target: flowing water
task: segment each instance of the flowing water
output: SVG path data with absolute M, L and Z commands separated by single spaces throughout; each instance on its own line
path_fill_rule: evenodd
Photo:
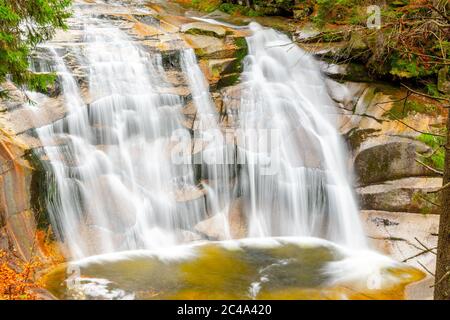
M 209 91 L 209 86 L 198 64 L 194 51 L 191 49 L 186 49 L 181 53 L 182 69 L 188 79 L 189 86 L 192 96 L 193 102 L 197 110 L 196 119 L 194 124 L 195 128 L 194 142 L 199 141 L 206 144 L 199 160 L 194 156 L 194 163 L 199 163 L 204 174 L 207 178 L 207 182 L 202 183 L 207 192 L 206 198 L 211 213 L 219 216 L 223 225 L 223 233 L 225 238 L 231 238 L 228 222 L 228 215 L 234 192 L 234 184 L 232 181 L 233 174 L 236 168 L 231 166 L 234 153 L 234 145 L 227 143 L 226 138 L 219 125 L 219 117 Z
M 53 50 L 57 71 L 60 76 L 64 99 L 69 114 L 64 120 L 38 131 L 39 136 L 46 146 L 45 152 L 49 158 L 57 192 L 49 200 L 48 206 L 55 225 L 62 240 L 68 245 L 73 258 L 80 258 L 96 254 L 142 248 L 155 248 L 177 244 L 173 231 L 189 227 L 190 219 L 199 220 L 205 209 L 195 202 L 177 202 L 177 192 L 188 192 L 195 189 L 192 167 L 188 164 L 173 164 L 170 158 L 169 146 L 174 132 L 178 135 L 190 135 L 181 125 L 181 97 L 163 91 L 171 85 L 164 81 L 160 55 L 151 56 L 139 48 L 118 28 L 93 18 L 78 16 L 84 21 L 83 34 L 86 45 L 83 55 L 78 59 L 85 62 L 88 73 L 90 103 L 85 105 L 75 79 L 65 65 L 63 59 Z M 62 146 L 53 146 L 55 140 L 63 138 L 67 142 Z
M 327 91 L 326 86 L 316 61 L 308 54 L 295 45 L 289 38 L 271 29 L 265 29 L 253 22 L 250 27 L 254 34 L 247 38 L 250 53 L 246 58 L 243 79 L 244 86 L 239 114 L 240 127 L 246 133 L 256 132 L 256 134 L 245 134 L 239 145 L 243 155 L 248 160 L 241 173 L 241 181 L 245 201 L 245 210 L 250 217 L 249 228 L 250 236 L 317 236 L 355 247 L 366 248 L 365 238 L 358 217 L 358 210 L 351 186 L 350 174 L 346 167 L 346 153 L 337 129 L 332 125 L 331 118 L 336 111 Z M 272 141 L 271 147 L 267 148 L 268 142 Z M 259 161 L 263 156 L 266 161 Z
M 404 297 L 404 289 L 406 285 L 423 277 L 421 272 L 411 267 L 397 263 L 371 252 L 353 252 L 329 242 L 315 238 L 294 238 L 259 238 L 200 243 L 173 247 L 169 249 L 154 251 L 141 250 L 90 257 L 70 264 L 68 269 L 71 276 L 67 279 L 67 270 L 65 266 L 56 269 L 44 278 L 48 289 L 59 298 L 70 299 L 400 299 Z
M 107 299 L 214 298 L 402 298 L 405 284 L 421 278 L 422 274 L 368 250 L 351 186 L 351 175 L 346 166 L 346 151 L 333 122 L 335 110 L 316 61 L 282 34 L 253 23 L 249 27 L 252 33 L 247 39 L 249 51 L 244 63 L 238 112 L 227 116 L 235 118 L 231 139 L 222 125 L 206 79 L 199 66 L 194 51 L 180 41 L 178 50 L 179 68 L 186 82 L 190 98 L 182 97 L 168 80 L 168 71 L 160 52 L 144 48 L 116 22 L 81 6 L 75 7 L 74 28 L 81 34 L 83 47 L 62 48 L 53 42 L 43 46 L 53 61 L 52 71 L 57 72 L 67 117 L 36 130 L 44 147 L 40 156 L 49 173 L 47 207 L 58 238 L 68 248 L 69 270 L 78 270 L 77 278 L 67 277 L 65 265 L 48 274 L 45 280 L 50 291 L 60 298 L 80 299 L 91 298 Z M 218 227 L 227 241 L 184 244 L 186 232 L 191 235 L 197 223 L 209 217 L 219 217 Z M 239 201 L 249 239 L 234 240 L 230 216 Z M 195 106 L 196 114 L 191 128 L 185 127 L 183 110 L 191 104 Z M 48 99 L 41 95 L 31 94 L 42 104 Z M 30 106 L 37 118 L 41 115 L 38 107 Z M 367 289 L 375 275 L 376 286 Z

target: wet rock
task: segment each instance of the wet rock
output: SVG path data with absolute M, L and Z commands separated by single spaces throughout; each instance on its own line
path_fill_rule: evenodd
M 311 15 L 314 9 L 315 8 L 311 5 L 305 4 L 301 5 L 296 5 L 293 10 L 293 18 L 296 19 L 302 20 Z
M 221 214 L 217 214 L 199 223 L 195 226 L 195 230 L 211 239 L 220 240 L 224 240 L 228 239 L 227 234 L 227 229 L 228 227 L 231 238 L 242 238 L 246 236 L 247 231 L 246 220 L 243 214 L 242 209 L 242 201 L 239 199 L 231 205 L 231 206 L 228 218 Z
M 311 23 L 307 23 L 294 33 L 294 38 L 298 41 L 303 42 L 307 42 L 312 39 L 315 39 L 321 32 L 321 30 Z
M 111 175 L 103 175 L 91 182 L 93 187 L 90 188 L 89 194 L 85 194 L 79 200 L 86 202 L 87 220 L 87 225 L 91 224 L 97 227 L 104 228 L 116 232 L 123 232 L 134 225 L 136 222 L 136 215 L 137 209 L 134 202 L 133 196 L 118 178 Z M 90 221 L 90 218 L 96 216 L 97 211 L 107 212 L 108 216 L 108 221 Z M 96 199 L 109 199 L 108 202 L 99 203 Z
M 376 139 L 375 140 L 364 142 L 370 146 L 367 146 L 355 156 L 354 165 L 358 179 L 357 180 L 360 185 L 366 185 L 380 182 L 388 180 L 393 180 L 407 177 L 422 176 L 432 176 L 436 174 L 420 164 L 416 160 L 417 154 L 422 154 L 430 151 L 429 147 L 424 144 L 417 141 L 405 139 L 390 139 L 384 142 Z
M 33 256 L 42 254 L 39 249 L 40 248 L 35 247 L 36 225 L 35 217 L 33 212 L 29 210 L 24 211 L 16 213 L 9 216 L 6 221 L 6 229 L 8 236 L 12 243 L 12 245 L 23 260 L 30 260 Z
M 331 79 L 326 79 L 327 88 L 331 98 L 343 108 L 349 111 L 353 111 L 361 96 L 368 86 L 364 83 L 350 82 L 346 82 L 342 83 Z M 340 72 L 341 66 L 336 65 L 322 64 L 323 70 L 329 70 L 329 72 Z
M 372 248 L 390 256 L 397 261 L 403 261 L 423 271 L 426 276 L 426 278 L 419 282 L 411 285 L 407 288 L 407 299 L 432 299 L 433 295 L 433 289 L 431 286 L 435 279 L 429 275 L 427 270 L 435 270 L 436 257 L 435 250 L 437 244 L 439 219 L 439 215 L 428 215 L 399 212 L 371 211 L 362 211 L 361 216 L 366 233 L 370 240 Z M 427 250 L 431 248 L 434 252 Z M 386 221 L 381 224 L 380 221 Z
M 220 59 L 233 58 L 236 53 L 236 47 L 231 44 L 225 44 L 224 40 L 218 38 L 201 35 L 195 35 L 185 34 L 184 38 L 188 45 L 194 49 L 197 56 L 202 57 L 214 59 Z
M 224 38 L 227 33 L 227 30 L 223 27 L 218 25 L 214 25 L 209 23 L 201 22 L 192 22 L 194 23 L 185 24 L 181 26 L 180 32 L 189 34 L 209 36 L 211 37 Z
M 7 232 L 5 227 L 4 227 L 6 222 L 3 219 L 2 215 L 0 215 L 0 250 L 9 250 L 10 246 L 8 237 Z
M 179 241 L 183 243 L 187 243 L 195 241 L 198 241 L 203 239 L 201 235 L 197 233 L 191 231 L 185 230 L 177 230 L 176 234 Z
M 0 123 L 1 127 L 10 131 L 17 135 L 33 129 L 39 128 L 55 122 L 63 118 L 68 114 L 62 102 L 62 98 L 49 98 L 43 95 L 38 95 L 34 101 L 40 103 L 39 110 L 28 107 L 23 103 L 9 112 L 0 115 Z M 39 111 L 39 117 L 37 114 Z
M 390 181 L 386 181 L 380 184 L 372 185 L 356 189 L 358 195 L 360 200 L 360 207 L 365 210 L 397 211 L 400 212 L 426 213 L 439 214 L 440 208 L 439 209 L 440 201 L 438 194 L 427 192 L 435 191 L 442 186 L 442 178 L 423 178 L 407 178 Z
M 234 84 L 240 77 L 240 73 L 242 70 L 241 60 L 240 62 L 237 58 L 229 58 L 225 59 L 211 59 L 200 61 L 200 66 L 204 72 L 206 77 L 211 85 L 217 90 L 223 87 L 229 86 Z M 233 77 L 235 79 L 230 79 Z
M 138 36 L 146 38 L 152 38 L 160 35 L 163 34 L 159 29 L 153 26 L 139 22 L 134 24 L 132 31 Z
M 181 202 L 191 201 L 199 199 L 204 197 L 206 193 L 206 189 L 199 189 L 195 187 L 191 187 L 193 188 L 188 188 L 180 190 L 177 190 L 176 194 L 175 195 L 176 201 Z
M 195 230 L 200 233 L 205 235 L 207 238 L 217 240 L 223 240 L 227 238 L 225 229 L 227 224 L 227 220 L 225 216 L 220 214 L 217 214 L 206 220 L 202 221 L 195 226 Z

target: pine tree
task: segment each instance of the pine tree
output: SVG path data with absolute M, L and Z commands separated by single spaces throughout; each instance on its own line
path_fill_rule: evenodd
M 56 29 L 60 28 L 64 29 L 67 27 L 65 21 L 70 15 L 70 10 L 71 0 L 0 0 L 0 97 L 7 97 L 7 92 L 1 88 L 1 83 L 8 79 L 17 85 L 21 87 L 25 86 L 33 90 L 44 90 L 55 79 L 55 75 L 43 74 L 34 74 L 29 69 L 29 56 L 31 52 L 38 44 L 51 38 L 54 34 Z

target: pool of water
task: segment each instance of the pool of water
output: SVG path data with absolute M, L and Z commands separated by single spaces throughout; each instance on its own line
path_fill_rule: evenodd
M 47 289 L 57 297 L 63 299 L 403 299 L 406 285 L 424 278 L 422 272 L 409 266 L 395 262 L 386 257 L 370 251 L 352 251 L 323 240 L 312 238 L 264 238 L 262 239 L 247 239 L 218 242 L 202 242 L 162 249 L 158 251 L 129 251 L 96 256 L 59 266 L 47 274 L 43 280 Z

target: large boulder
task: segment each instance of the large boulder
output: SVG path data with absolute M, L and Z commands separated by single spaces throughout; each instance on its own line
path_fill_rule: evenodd
M 357 181 L 359 185 L 365 185 L 382 182 L 388 180 L 393 180 L 407 177 L 422 176 L 432 176 L 437 174 L 415 160 L 418 154 L 423 154 L 430 151 L 429 147 L 422 143 L 411 139 L 387 139 L 383 142 L 380 138 L 376 140 L 366 142 L 367 146 L 360 151 L 356 156 L 354 162 L 354 166 L 357 176 Z
M 404 212 L 425 213 L 439 214 L 440 210 L 440 198 L 438 194 L 432 192 L 438 190 L 442 185 L 442 178 L 427 178 L 420 177 L 416 178 L 406 178 L 390 181 L 386 181 L 382 183 L 359 188 L 356 191 L 359 197 L 361 209 Z
M 247 233 L 247 226 L 245 217 L 242 211 L 242 201 L 239 199 L 232 204 L 228 215 L 224 215 L 219 213 L 199 223 L 195 226 L 195 230 L 201 234 L 205 235 L 208 239 L 217 240 L 225 240 L 230 238 L 236 239 L 245 237 Z

